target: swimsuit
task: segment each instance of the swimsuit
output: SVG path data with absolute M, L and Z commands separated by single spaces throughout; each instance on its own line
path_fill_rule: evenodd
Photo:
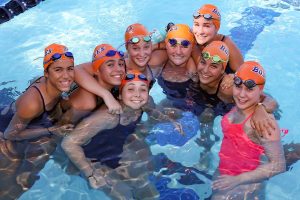
M 229 121 L 228 117 L 230 112 L 224 116 L 221 122 L 223 132 L 224 136 L 219 154 L 220 159 L 219 170 L 221 175 L 238 175 L 242 173 L 247 172 L 254 170 L 259 166 L 260 162 L 260 157 L 264 152 L 264 148 L 260 145 L 257 144 L 250 140 L 246 133 L 245 133 L 243 129 L 244 125 L 247 121 L 252 115 L 252 114 L 247 117 L 242 123 L 238 124 L 234 124 Z

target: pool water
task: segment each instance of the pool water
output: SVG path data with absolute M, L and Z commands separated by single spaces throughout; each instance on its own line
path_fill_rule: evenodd
M 110 43 L 114 46 L 118 46 L 123 43 L 123 35 L 126 28 L 129 24 L 138 22 L 143 24 L 150 30 L 157 28 L 161 29 L 169 22 L 192 24 L 192 13 L 203 4 L 208 2 L 192 0 L 188 1 L 179 1 L 113 0 L 104 2 L 98 1 L 70 0 L 48 0 L 42 2 L 37 6 L 16 17 L 10 21 L 0 25 L 0 104 L 4 104 L 14 98 L 28 86 L 28 80 L 43 73 L 42 59 L 35 59 L 42 56 L 44 47 L 53 42 L 65 44 L 74 53 L 77 64 L 91 60 L 91 55 L 95 46 L 101 43 Z M 300 23 L 297 22 L 300 17 L 300 0 L 258 0 L 238 1 L 214 0 L 209 2 L 218 6 L 221 10 L 222 20 L 220 33 L 230 35 L 240 48 L 246 60 L 257 58 L 266 69 L 267 79 L 266 92 L 270 94 L 279 102 L 282 113 L 279 121 L 280 127 L 288 130 L 288 134 L 283 139 L 283 143 L 300 143 L 300 137 L 298 133 L 300 126 L 299 114 L 300 108 L 298 101 L 300 94 L 297 89 L 300 82 L 300 59 L 298 55 L 300 38 Z M 166 171 L 163 162 L 161 168 L 161 179 L 152 181 L 156 183 L 161 193 L 161 199 L 204 199 L 210 196 L 210 177 L 218 163 L 218 151 L 221 143 L 216 143 L 213 147 L 211 153 L 210 169 L 205 173 L 196 170 L 192 167 L 199 162 L 199 156 L 202 149 L 193 141 L 201 133 L 198 131 L 196 135 L 181 146 L 174 144 L 161 145 L 157 144 L 151 146 L 152 153 L 179 169 L 173 172 L 172 167 Z M 78 176 L 67 175 L 62 168 L 51 159 L 40 173 L 40 178 L 29 191 L 25 192 L 20 199 L 109 199 L 103 192 L 90 189 L 85 180 Z M 297 199 L 300 195 L 300 181 L 297 176 L 300 172 L 300 162 L 296 162 L 289 171 L 274 177 L 268 181 L 266 192 L 267 200 Z M 157 103 L 165 97 L 158 85 L 155 85 L 151 93 Z M 220 122 L 220 117 L 216 117 L 213 129 L 215 133 L 221 137 Z

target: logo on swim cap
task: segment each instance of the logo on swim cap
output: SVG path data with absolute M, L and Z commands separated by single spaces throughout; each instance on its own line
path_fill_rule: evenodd
M 47 49 L 45 52 L 45 56 L 49 55 L 48 54 L 52 53 L 52 49 Z
M 105 47 L 101 47 L 101 48 L 95 51 L 94 57 L 95 57 L 99 54 L 105 50 Z
M 126 30 L 127 33 L 132 33 L 133 32 L 133 28 L 131 24 L 129 27 L 128 25 L 128 28 Z
M 263 69 L 262 71 L 259 67 L 255 66 L 252 68 L 252 71 L 264 77 L 264 74 Z
M 220 51 L 221 49 L 224 53 L 225 52 L 226 55 L 229 56 L 229 53 L 227 48 L 223 45 L 220 46 Z
M 220 17 L 222 16 L 220 15 L 219 11 L 215 8 L 211 11 L 216 14 Z

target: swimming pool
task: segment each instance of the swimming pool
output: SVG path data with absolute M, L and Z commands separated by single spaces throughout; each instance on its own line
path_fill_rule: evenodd
M 50 43 L 55 42 L 66 44 L 74 53 L 77 64 L 91 59 L 91 53 L 96 44 L 107 42 L 117 46 L 123 42 L 123 34 L 128 24 L 139 22 L 146 25 L 150 29 L 163 27 L 169 22 L 192 24 L 191 13 L 207 1 L 189 1 L 189 5 L 183 1 L 168 1 L 164 0 L 159 2 L 142 0 L 138 1 L 119 1 L 113 0 L 101 3 L 97 1 L 87 3 L 82 0 L 64 1 L 54 0 L 43 2 L 37 6 L 16 17 L 12 20 L 0 26 L 0 62 L 0 99 L 1 103 L 8 99 L 2 95 L 15 96 L 19 94 L 15 91 L 23 91 L 28 85 L 28 80 L 35 76 L 42 74 L 42 59 L 33 60 L 42 55 L 43 48 Z M 218 6 L 221 10 L 222 18 L 221 33 L 231 35 L 241 49 L 246 59 L 259 59 L 262 64 L 266 68 L 268 81 L 266 87 L 266 91 L 274 96 L 279 103 L 282 111 L 282 116 L 279 122 L 281 127 L 289 130 L 288 135 L 283 138 L 283 143 L 300 142 L 300 138 L 297 134 L 300 127 L 300 121 L 298 115 L 300 107 L 297 103 L 300 95 L 295 92 L 300 81 L 300 73 L 298 51 L 300 23 L 295 23 L 300 16 L 299 1 L 280 0 L 266 1 L 253 0 L 236 2 L 220 1 L 208 1 Z M 89 189 L 86 183 L 82 178 L 65 174 L 59 165 L 50 160 L 40 174 L 41 179 L 27 192 L 19 199 L 110 199 L 101 192 Z M 267 199 L 297 199 L 300 195 L 300 182 L 296 175 L 300 173 L 300 161 L 287 172 L 271 179 L 267 186 Z M 164 153 L 169 159 L 188 167 L 198 162 L 200 150 L 192 139 L 181 147 L 170 145 L 165 146 L 155 145 L 151 147 L 154 154 Z M 200 173 L 193 173 L 204 183 L 184 184 L 177 179 L 183 172 L 165 175 L 160 187 L 166 190 L 171 189 L 186 188 L 186 193 L 192 194 L 191 189 L 201 200 L 209 195 L 209 179 Z M 151 92 L 157 102 L 164 97 L 159 87 L 155 87 Z M 214 129 L 217 134 L 221 134 L 219 122 L 221 118 L 217 118 Z M 218 147 L 217 143 L 213 149 L 213 154 L 217 155 Z M 214 167 L 217 162 L 217 157 L 213 162 Z M 183 194 L 182 199 L 187 199 Z

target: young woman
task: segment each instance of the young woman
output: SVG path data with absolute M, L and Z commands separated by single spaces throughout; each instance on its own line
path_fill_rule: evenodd
M 220 160 L 218 171 L 219 175 L 213 183 L 213 195 L 212 199 L 258 199 L 262 198 L 264 194 L 259 192 L 263 187 L 262 181 L 267 179 L 281 172 L 285 171 L 285 161 L 282 146 L 280 140 L 280 131 L 273 115 L 269 114 L 276 125 L 275 129 L 272 129 L 272 133 L 266 137 L 261 137 L 257 130 L 251 127 L 250 120 L 256 108 L 260 101 L 266 79 L 265 78 L 265 71 L 259 63 L 252 61 L 247 61 L 239 68 L 234 78 L 233 96 L 236 106 L 227 114 L 222 118 L 222 128 L 224 136 L 219 154 Z
M 172 106 L 184 110 L 190 110 L 193 108 L 188 105 L 189 97 L 189 89 L 191 84 L 198 81 L 197 75 L 194 67 L 190 67 L 189 63 L 190 59 L 192 50 L 195 42 L 194 37 L 188 25 L 182 24 L 176 24 L 171 27 L 166 36 L 165 42 L 166 46 L 166 50 L 168 58 L 161 68 L 158 78 L 158 83 L 162 88 L 167 97 L 167 99 L 171 101 Z
M 150 160 L 151 153 L 147 146 L 133 134 L 138 122 L 140 121 L 142 113 L 142 107 L 148 102 L 149 94 L 149 82 L 146 76 L 138 72 L 133 73 L 128 73 L 122 81 L 120 88 L 120 104 L 123 110 L 123 114 L 110 114 L 106 105 L 103 105 L 92 114 L 81 122 L 71 134 L 63 139 L 62 146 L 69 158 L 79 169 L 88 180 L 92 188 L 99 188 L 107 193 L 114 199 L 143 199 L 147 198 L 152 199 L 156 199 L 158 195 L 155 188 L 148 182 L 148 175 L 151 171 L 148 167 Z
M 93 76 L 89 75 L 89 77 L 92 81 L 87 80 L 83 81 L 88 85 L 93 82 L 96 82 L 97 86 L 114 98 L 112 93 L 117 93 L 114 89 L 120 85 L 121 81 L 125 74 L 125 67 L 124 56 L 123 52 L 117 50 L 108 44 L 101 44 L 96 46 L 93 53 L 93 58 L 91 63 L 89 64 L 91 68 Z M 70 108 L 66 113 L 63 120 L 69 122 L 73 123 L 77 123 L 80 119 L 88 114 L 98 106 L 99 106 L 105 102 L 105 99 L 98 97 L 93 93 L 88 91 L 81 87 L 76 88 L 70 96 L 68 101 L 65 102 L 65 106 Z
M 1 198 L 6 199 L 17 198 L 23 192 L 32 186 L 34 182 L 38 177 L 39 170 L 43 168 L 45 164 L 56 147 L 55 136 L 63 136 L 72 130 L 72 126 L 68 125 L 61 126 L 55 125 L 61 115 L 59 103 L 62 92 L 70 91 L 70 87 L 74 77 L 74 60 L 73 55 L 65 46 L 57 44 L 52 44 L 45 48 L 44 65 L 44 76 L 29 86 L 27 90 L 11 105 L 10 109 L 6 111 L 6 115 L 0 117 L 12 117 L 0 141 L 1 153 L 0 152 L 1 168 L 1 182 L 0 190 Z
M 201 53 L 204 47 L 205 47 L 213 41 L 222 41 L 228 46 L 230 53 L 226 68 L 226 72 L 235 72 L 238 68 L 243 62 L 243 57 L 240 51 L 233 41 L 227 36 L 218 33 L 221 23 L 221 16 L 219 11 L 217 7 L 211 4 L 204 4 L 199 10 L 194 13 L 193 18 L 194 16 L 193 23 L 193 32 L 197 42 L 193 51 L 192 55 L 194 60 L 197 65 L 201 58 Z
M 137 70 L 146 75 L 147 78 L 150 82 L 150 86 L 154 85 L 155 77 L 154 73 L 149 65 L 150 59 L 152 59 L 153 65 L 158 65 L 156 60 L 156 56 L 152 56 L 152 46 L 150 32 L 141 24 L 136 23 L 128 26 L 125 33 L 125 45 L 128 52 L 128 56 L 125 60 L 126 64 L 126 70 Z M 75 69 L 75 80 L 79 85 L 79 86 L 92 93 L 102 98 L 104 102 L 108 107 L 110 113 L 121 113 L 122 111 L 120 104 L 116 100 L 110 92 L 102 86 L 92 77 L 93 73 L 92 63 L 88 62 L 77 66 Z

